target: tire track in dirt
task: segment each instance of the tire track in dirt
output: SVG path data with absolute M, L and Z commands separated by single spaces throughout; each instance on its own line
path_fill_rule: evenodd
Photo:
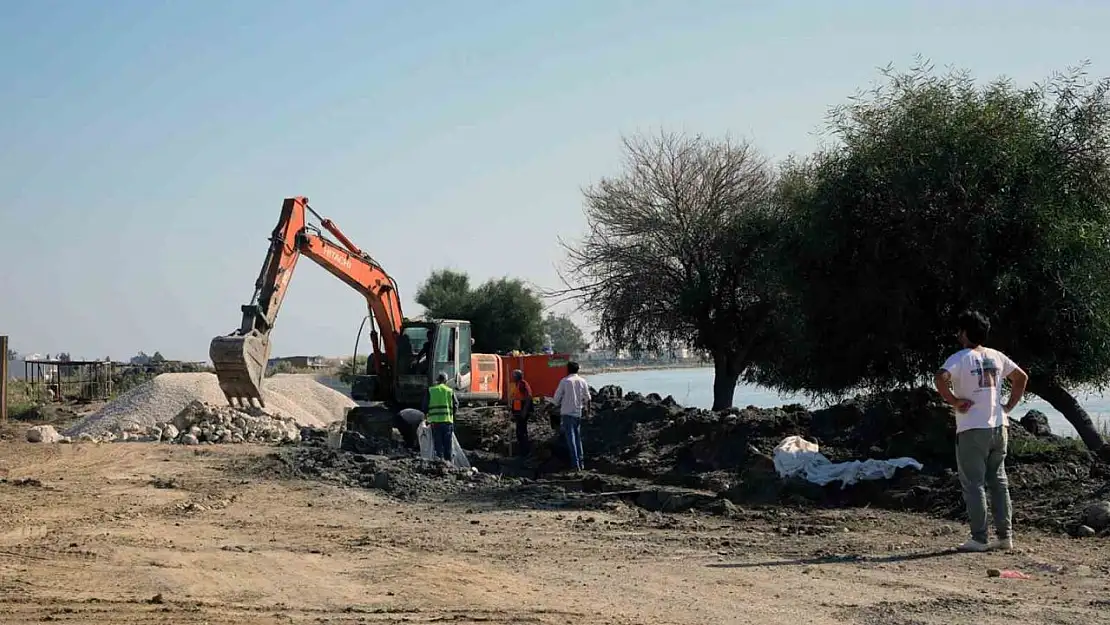
M 44 603 L 30 597 L 0 597 L 0 621 L 12 625 L 47 622 L 64 623 L 102 622 L 123 625 L 186 624 L 228 625 L 235 624 L 326 622 L 333 625 L 352 623 L 409 623 L 413 624 L 450 622 L 456 625 L 467 625 L 507 623 L 531 623 L 540 625 L 572 623 L 616 625 L 643 625 L 641 621 L 610 617 L 600 617 L 576 612 L 541 609 L 500 610 L 496 609 L 448 609 L 388 608 L 368 606 L 349 606 L 337 609 L 315 609 L 297 608 L 279 604 L 256 606 L 206 602 L 173 603 L 156 596 L 145 600 L 111 600 L 91 599 L 79 602 L 60 601 Z

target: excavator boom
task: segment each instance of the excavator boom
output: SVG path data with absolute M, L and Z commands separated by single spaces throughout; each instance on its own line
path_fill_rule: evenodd
M 396 362 L 397 339 L 403 319 L 396 283 L 372 258 L 357 247 L 330 220 L 320 219 L 324 228 L 343 244 L 336 244 L 307 222 L 307 212 L 319 218 L 308 204 L 308 198 L 295 197 L 284 199 L 280 218 L 270 238 L 270 246 L 255 286 L 255 291 L 250 303 L 242 306 L 242 321 L 239 329 L 227 335 L 215 337 L 210 344 L 210 357 L 222 390 L 231 405 L 257 403 L 263 406 L 262 383 L 270 354 L 270 335 L 299 257 L 303 254 L 363 295 L 367 301 L 370 314 L 381 330 L 381 347 L 375 335 L 373 360 L 382 383 L 392 385 L 392 363 Z

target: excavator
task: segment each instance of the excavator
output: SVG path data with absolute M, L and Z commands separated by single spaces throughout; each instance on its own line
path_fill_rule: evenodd
M 219 384 L 230 405 L 266 405 L 261 389 L 271 350 L 270 336 L 299 258 L 304 255 L 362 295 L 367 303 L 371 348 L 365 371 L 353 377 L 350 396 L 361 405 L 348 411 L 344 427 L 368 435 L 383 435 L 397 427 L 411 445 L 414 440 L 414 425 L 399 419 L 398 412 L 405 408 L 419 408 L 428 388 L 439 373 L 445 373 L 462 404 L 498 402 L 502 395 L 502 365 L 497 354 L 473 354 L 470 322 L 457 320 L 407 319 L 403 314 L 397 284 L 375 259 L 355 245 L 331 220 L 321 217 L 310 205 L 307 197 L 286 197 L 250 302 L 241 307 L 242 321 L 238 331 L 212 339 L 209 352 Z M 320 225 L 309 222 L 310 214 Z M 321 228 L 335 238 L 327 238 Z

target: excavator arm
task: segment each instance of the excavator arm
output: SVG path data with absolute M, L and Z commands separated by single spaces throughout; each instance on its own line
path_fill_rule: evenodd
M 270 353 L 270 335 L 299 258 L 304 255 L 366 297 L 370 314 L 381 330 L 381 336 L 372 330 L 373 357 L 371 364 L 383 384 L 393 386 L 393 366 L 397 361 L 397 342 L 403 319 L 396 283 L 375 260 L 352 243 L 331 220 L 321 218 L 309 205 L 305 196 L 284 199 L 280 219 L 270 238 L 270 246 L 255 286 L 255 291 L 250 303 L 242 306 L 243 317 L 240 328 L 231 334 L 214 338 L 210 346 L 210 355 L 221 389 L 231 404 L 249 404 L 253 400 L 264 406 L 261 387 Z M 333 242 L 307 221 L 309 213 L 317 218 L 321 226 L 341 243 Z

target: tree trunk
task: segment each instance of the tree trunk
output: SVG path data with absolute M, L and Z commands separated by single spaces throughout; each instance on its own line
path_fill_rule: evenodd
M 1071 423 L 1086 446 L 1096 455 L 1105 461 L 1110 461 L 1110 448 L 1100 435 L 1088 413 L 1070 393 L 1055 380 L 1044 376 L 1037 376 L 1031 375 L 1028 384 L 1028 390 L 1044 400 L 1057 410 Z
M 714 365 L 713 400 L 712 411 L 725 410 L 733 406 L 734 394 L 742 367 L 739 366 L 739 357 L 733 354 L 723 353 L 714 353 Z

